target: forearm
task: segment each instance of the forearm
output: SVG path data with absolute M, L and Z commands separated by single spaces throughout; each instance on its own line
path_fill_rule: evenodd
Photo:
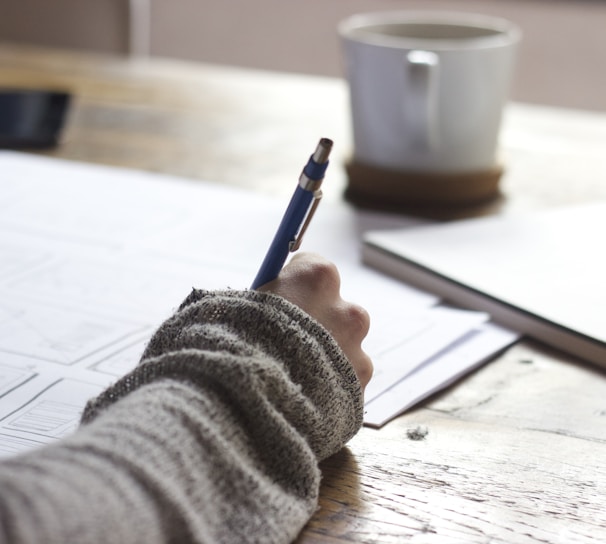
M 142 366 L 89 406 L 85 418 L 90 422 L 66 442 L 6 463 L 0 472 L 4 517 L 14 519 L 8 530 L 17 541 L 53 541 L 48 531 L 54 530 L 55 541 L 69 541 L 70 534 L 80 542 L 250 541 L 287 542 L 294 538 L 316 507 L 319 479 L 317 461 L 338 450 L 361 425 L 361 396 L 355 375 L 325 331 L 279 298 L 252 293 L 203 296 L 197 291 L 171 321 L 166 322 L 149 345 Z M 27 474 L 26 482 L 10 476 Z M 45 478 L 36 477 L 43 470 Z

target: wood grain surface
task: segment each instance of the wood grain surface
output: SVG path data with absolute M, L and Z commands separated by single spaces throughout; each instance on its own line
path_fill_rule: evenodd
M 298 539 L 298 543 L 547 543 L 600 543 L 606 541 L 606 378 L 603 372 L 535 343 L 524 340 L 469 377 L 379 430 L 364 428 L 344 450 L 322 464 L 324 476 L 319 510 Z M 75 99 L 62 146 L 43 154 L 75 160 L 143 169 L 200 179 L 207 179 L 275 194 L 291 194 L 293 174 L 300 170 L 302 157 L 321 135 L 337 141 L 326 198 L 340 199 L 347 181 L 343 165 L 352 152 L 346 87 L 342 80 L 271 73 L 161 60 L 135 60 L 2 45 L 0 49 L 0 86 L 67 88 L 73 92 Z M 606 115 L 514 104 L 507 111 L 503 133 L 503 160 L 507 171 L 502 183 L 502 199 L 468 214 L 511 213 L 606 198 Z

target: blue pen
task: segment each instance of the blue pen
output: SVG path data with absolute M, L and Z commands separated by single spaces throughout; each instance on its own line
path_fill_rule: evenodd
M 294 252 L 299 248 L 303 235 L 309 224 L 322 196 L 321 186 L 328 163 L 328 159 L 333 143 L 329 138 L 322 138 L 304 168 L 299 178 L 298 184 L 262 264 L 250 289 L 255 289 L 277 277 L 285 262 L 289 252 Z

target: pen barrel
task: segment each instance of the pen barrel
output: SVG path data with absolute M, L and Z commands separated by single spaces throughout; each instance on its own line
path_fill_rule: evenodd
M 309 210 L 314 197 L 314 193 L 297 186 L 263 262 L 250 289 L 255 289 L 276 278 L 285 262 L 290 250 L 290 246 L 295 240 L 299 229 Z

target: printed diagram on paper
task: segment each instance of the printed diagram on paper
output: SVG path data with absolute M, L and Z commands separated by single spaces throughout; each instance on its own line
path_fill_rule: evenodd
M 10 236 L 12 242 L 19 238 L 21 252 L 17 253 L 9 246 L 0 244 L 0 261 L 5 264 L 0 268 L 0 456 L 17 453 L 69 433 L 77 426 L 84 404 L 116 378 L 127 372 L 136 361 L 152 328 L 147 319 L 126 308 L 116 313 L 99 311 L 103 306 L 88 301 L 87 297 L 95 294 L 84 291 L 95 284 L 86 281 L 87 276 L 81 275 L 82 280 L 77 285 L 77 275 L 69 276 L 75 270 L 66 255 L 55 254 L 44 259 L 44 251 L 37 256 L 36 240 L 12 232 Z M 73 293 L 67 293 L 61 280 L 69 280 Z M 7 238 L 7 232 L 1 232 L 0 237 Z

